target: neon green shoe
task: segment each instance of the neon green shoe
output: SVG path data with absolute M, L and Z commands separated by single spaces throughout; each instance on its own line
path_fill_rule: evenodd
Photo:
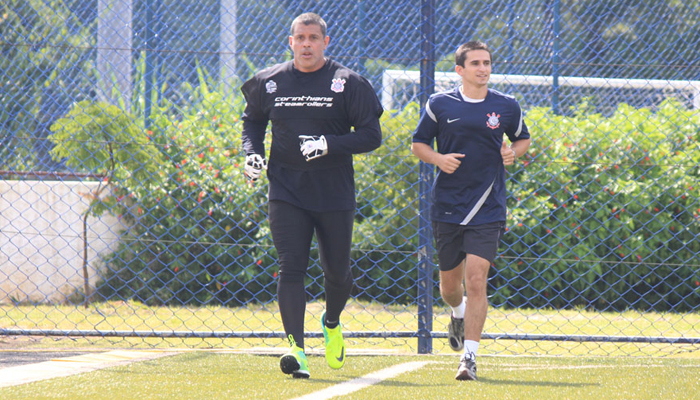
M 325 311 L 321 318 L 323 332 L 325 340 L 325 356 L 328 364 L 331 368 L 336 369 L 343 367 L 345 360 L 345 347 L 340 322 L 336 328 L 326 328 L 325 323 Z
M 307 358 L 302 348 L 297 347 L 292 335 L 287 336 L 291 346 L 290 351 L 281 357 L 280 362 L 280 367 L 283 373 L 290 374 L 295 378 L 303 378 L 308 379 L 310 375 Z

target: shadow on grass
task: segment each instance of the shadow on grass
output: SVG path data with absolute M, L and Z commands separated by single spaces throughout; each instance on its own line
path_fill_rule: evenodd
M 419 388 L 440 387 L 444 387 L 444 385 L 435 383 L 434 384 L 424 383 L 409 382 L 399 381 L 383 381 L 375 384 L 374 386 L 395 387 L 414 387 Z
M 564 382 L 538 381 L 507 380 L 503 379 L 494 379 L 484 378 L 480 377 L 478 382 L 480 382 L 497 385 L 529 386 L 537 386 L 560 387 L 567 387 L 578 388 L 595 386 L 596 387 L 600 387 L 601 385 L 597 383 L 586 383 Z
M 315 384 L 321 383 L 329 385 L 340 385 L 357 380 L 361 380 L 363 378 L 354 378 L 349 376 L 342 378 L 344 377 L 338 376 L 342 379 L 332 379 L 314 378 L 313 376 L 309 379 L 296 379 L 288 375 L 280 378 L 292 382 L 298 382 L 302 384 L 306 383 Z M 374 381 L 368 382 L 369 386 L 382 387 L 413 387 L 417 388 L 444 387 L 444 385 L 438 384 L 430 384 L 410 382 L 394 381 Z M 361 384 L 366 382 L 358 382 Z

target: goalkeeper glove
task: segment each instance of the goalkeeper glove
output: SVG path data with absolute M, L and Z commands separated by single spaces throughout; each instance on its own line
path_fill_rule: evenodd
M 246 156 L 245 163 L 244 174 L 249 181 L 254 182 L 258 180 L 261 176 L 263 169 L 267 169 L 267 163 L 265 159 L 261 155 L 257 154 L 250 154 Z
M 300 143 L 300 149 L 307 162 L 314 159 L 328 154 L 328 148 L 326 140 L 324 136 L 315 136 L 299 135 Z

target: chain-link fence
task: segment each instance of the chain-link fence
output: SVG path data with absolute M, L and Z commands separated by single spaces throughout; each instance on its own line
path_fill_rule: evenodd
M 304 11 L 319 12 L 329 24 L 329 56 L 365 75 L 372 83 L 387 110 L 382 118 L 384 143 L 376 152 L 355 157 L 358 208 L 352 252 L 356 287 L 343 319 L 347 336 L 367 346 L 407 346 L 414 352 L 442 351 L 448 317 L 437 288 L 437 272 L 424 199 L 433 171 L 410 154 L 410 139 L 428 94 L 455 85 L 453 51 L 472 37 L 487 41 L 495 53 L 492 86 L 519 98 L 534 140 L 529 154 L 508 170 L 508 230 L 489 278 L 490 311 L 484 335 L 485 352 L 562 354 L 582 347 L 588 353 L 663 354 L 697 349 L 700 339 L 700 204 L 698 197 L 700 166 L 700 1 L 527 1 L 303 1 L 9 0 L 0 5 L 0 124 L 2 143 L 0 147 L 0 334 L 132 338 L 130 345 L 173 338 L 191 346 L 213 337 L 232 347 L 281 344 L 283 334 L 275 300 L 277 264 L 266 218 L 266 182 L 250 185 L 242 177 L 240 84 L 259 69 L 290 58 L 287 35 L 292 18 Z M 322 279 L 315 245 L 307 285 L 309 303 L 307 332 L 319 338 L 323 302 Z

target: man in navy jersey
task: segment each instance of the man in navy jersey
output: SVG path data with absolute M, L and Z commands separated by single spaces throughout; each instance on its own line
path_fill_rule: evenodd
M 464 350 L 456 376 L 456 380 L 476 380 L 476 355 L 488 308 L 487 281 L 490 266 L 496 255 L 501 236 L 505 232 L 506 209 L 505 165 L 512 165 L 516 158 L 525 154 L 530 146 L 530 135 L 524 123 L 520 106 L 513 97 L 488 88 L 492 65 L 491 52 L 485 43 L 473 41 L 459 47 L 455 55 L 456 71 L 461 77 L 462 85 L 452 90 L 433 94 L 428 101 L 413 138 L 412 151 L 422 161 L 438 167 L 431 195 L 431 218 L 438 256 L 440 275 L 440 289 L 443 300 L 453 308 L 448 337 L 451 348 L 456 351 Z M 504 134 L 508 137 L 511 145 L 507 145 Z M 437 145 L 437 151 L 433 150 L 433 140 Z M 464 297 L 465 288 L 469 301 Z
M 323 56 L 329 41 L 326 22 L 315 13 L 304 13 L 293 20 L 289 39 L 294 59 L 260 71 L 241 88 L 247 102 L 243 117 L 242 143 L 246 156 L 244 173 L 254 183 L 266 169 L 269 182 L 269 220 L 272 237 L 279 256 L 278 300 L 281 318 L 292 349 L 279 360 L 282 371 L 296 378 L 308 378 L 310 374 L 304 350 L 304 319 L 306 303 L 305 279 L 308 266 L 311 242 L 315 232 L 325 281 L 326 310 L 320 320 L 325 339 L 326 359 L 331 368 L 341 368 L 345 361 L 345 348 L 339 319 L 354 285 L 350 267 L 350 255 L 353 223 L 356 206 L 352 154 L 370 152 L 381 145 L 380 117 L 383 111 L 375 92 L 368 81 L 355 72 Z M 269 120 L 271 124 L 272 139 L 268 164 L 265 157 L 264 138 Z

